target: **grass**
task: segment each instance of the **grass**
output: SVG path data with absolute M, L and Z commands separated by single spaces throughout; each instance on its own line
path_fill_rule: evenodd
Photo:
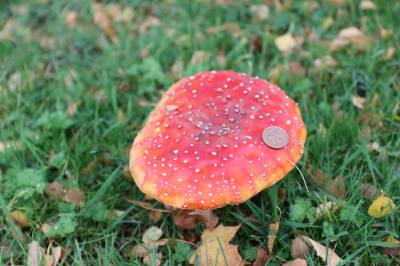
M 399 52 L 400 34 L 398 30 L 400 6 L 398 1 L 375 1 L 376 10 L 361 10 L 359 1 L 346 1 L 341 5 L 320 1 L 313 12 L 309 1 L 287 1 L 280 10 L 271 5 L 268 19 L 260 22 L 251 11 L 250 6 L 264 1 L 232 1 L 228 4 L 217 4 L 213 1 L 118 1 L 121 7 L 132 7 L 134 15 L 130 22 L 112 22 L 113 33 L 107 33 L 93 21 L 94 8 L 92 1 L 0 1 L 0 92 L 0 215 L 0 262 L 4 264 L 26 264 L 29 243 L 36 239 L 44 249 L 49 245 L 60 245 L 68 250 L 67 265 L 140 265 L 142 260 L 132 254 L 132 246 L 141 242 L 142 233 L 153 224 L 163 229 L 163 237 L 178 239 L 185 231 L 176 227 L 169 216 L 164 214 L 158 223 L 151 222 L 147 210 L 128 203 L 126 199 L 142 200 L 144 196 L 128 178 L 124 178 L 130 145 L 162 93 L 177 79 L 202 70 L 215 69 L 231 69 L 274 80 L 299 104 L 309 134 L 304 156 L 298 166 L 306 177 L 310 192 L 308 196 L 298 171 L 294 171 L 271 189 L 238 206 L 229 206 L 215 211 L 222 223 L 228 225 L 243 224 L 234 240 L 243 256 L 258 246 L 267 246 L 268 225 L 279 220 L 280 228 L 270 265 L 279 265 L 290 259 L 291 240 L 301 232 L 322 244 L 331 246 L 347 263 L 357 265 L 399 265 L 400 258 L 382 254 L 383 240 L 390 235 L 400 239 L 400 218 L 398 208 L 385 218 L 375 219 L 366 214 L 370 201 L 361 196 L 361 184 L 370 182 L 400 205 L 400 120 L 400 57 Z M 295 221 L 289 212 L 300 198 L 308 199 L 314 208 L 326 200 L 337 202 L 343 209 L 322 219 Z M 332 53 L 326 45 L 335 38 L 340 30 L 350 26 L 360 27 L 371 40 L 362 52 L 351 45 Z M 85 194 L 85 204 L 82 208 L 48 197 L 42 189 L 54 180 L 68 187 L 79 188 Z M 346 194 L 340 199 L 325 191 L 313 181 L 314 172 L 307 171 L 309 164 L 331 177 L 344 176 Z M 287 56 L 280 53 L 274 43 L 275 38 L 289 31 L 294 35 L 306 37 L 304 43 Z M 178 265 L 176 248 L 169 245 L 159 249 L 163 252 L 162 265 Z M 324 69 L 316 68 L 313 60 L 330 55 L 337 61 L 337 66 Z M 305 72 L 298 74 L 283 70 L 277 75 L 271 75 L 279 67 L 283 68 L 294 61 L 299 62 Z M 29 225 L 22 229 L 9 214 L 16 210 L 22 211 L 29 220 Z M 352 96 L 363 92 L 365 87 L 367 100 L 362 111 L 352 104 Z M 63 226 L 50 237 L 43 233 L 42 224 L 58 222 Z M 64 18 L 69 10 L 78 13 L 77 24 L 68 26 Z M 159 18 L 160 24 L 143 29 L 150 16 Z M 316 255 L 311 254 L 307 259 L 309 265 L 323 265 Z M 278 204 L 278 187 L 286 190 L 285 202 Z M 392 58 L 385 59 L 386 50 L 392 46 L 398 49 Z M 388 38 L 381 38 L 380 27 L 393 32 Z M 374 141 L 380 145 L 381 151 L 371 151 L 368 145 Z M 306 36 L 312 31 L 320 38 L 314 42 Z M 200 224 L 194 232 L 199 235 L 203 230 Z M 350 207 L 351 217 L 342 210 Z M 209 27 L 215 27 L 215 34 L 208 31 Z M 200 59 L 191 58 L 196 51 Z M 162 207 L 160 203 L 152 202 L 155 206 Z M 211 58 L 202 60 L 205 54 Z M 17 180 L 26 180 L 21 185 Z

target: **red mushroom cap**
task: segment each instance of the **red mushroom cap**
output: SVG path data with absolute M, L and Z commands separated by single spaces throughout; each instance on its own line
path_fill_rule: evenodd
M 239 204 L 280 180 L 293 168 L 302 155 L 306 136 L 306 130 L 297 104 L 284 93 L 278 86 L 256 77 L 230 71 L 212 71 L 197 74 L 179 81 L 169 89 L 151 114 L 147 123 L 135 139 L 130 154 L 130 170 L 137 185 L 146 194 L 164 203 L 178 208 L 199 209 L 209 209 L 221 207 L 227 204 Z

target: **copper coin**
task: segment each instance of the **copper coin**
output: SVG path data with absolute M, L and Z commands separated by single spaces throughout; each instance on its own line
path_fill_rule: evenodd
M 265 128 L 263 132 L 262 138 L 265 144 L 271 148 L 276 149 L 281 149 L 287 146 L 289 141 L 289 136 L 287 132 L 282 128 L 278 126 L 272 126 Z

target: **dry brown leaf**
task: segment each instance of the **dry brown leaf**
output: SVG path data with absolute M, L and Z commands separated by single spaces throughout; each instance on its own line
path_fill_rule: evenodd
M 393 33 L 394 33 L 392 29 L 385 29 L 384 27 L 380 26 L 379 27 L 379 31 L 380 37 L 384 40 L 388 39 L 389 37 L 393 35 Z
M 355 27 L 350 27 L 340 30 L 338 36 L 331 42 L 330 49 L 331 51 L 335 51 L 340 49 L 350 44 L 352 44 L 359 50 L 363 50 L 366 45 L 370 43 L 371 39 L 367 36 L 365 36 L 363 32 L 359 29 Z
M 40 263 L 43 263 L 43 251 L 38 242 L 36 241 L 32 241 L 32 242 L 28 244 L 28 258 L 27 262 L 28 266 L 38 266 L 43 265 Z
M 71 102 L 73 101 L 68 101 L 67 112 L 70 117 L 72 117 L 76 114 L 77 108 L 77 103 Z
M 260 21 L 264 21 L 268 19 L 269 15 L 269 9 L 267 5 L 254 5 L 250 6 L 250 11 L 256 19 Z
M 44 265 L 47 266 L 56 266 L 64 256 L 65 255 L 63 251 L 62 247 L 59 246 L 53 247 L 52 246 L 47 249 L 47 253 L 44 256 Z
M 103 31 L 104 31 L 109 38 L 114 42 L 118 42 L 118 37 L 112 25 L 112 22 L 105 9 L 103 5 L 96 3 L 98 4 L 94 4 L 94 11 L 93 20 L 96 25 Z
M 193 53 L 191 58 L 190 63 L 191 64 L 195 65 L 196 64 L 200 64 L 210 59 L 211 55 L 209 52 L 198 50 Z
M 312 173 L 311 178 L 312 176 L 313 181 L 318 185 L 324 190 L 329 193 L 339 198 L 343 198 L 345 193 L 345 188 L 344 177 L 342 176 L 336 177 L 338 178 L 333 179 L 323 173 L 321 169 L 315 168 L 311 165 L 309 165 L 307 169 L 309 173 Z
M 170 72 L 172 77 L 174 77 L 176 79 L 181 79 L 183 76 L 184 67 L 184 63 L 182 59 L 178 59 L 172 66 Z
M 317 254 L 323 261 L 327 263 L 327 266 L 335 266 L 340 264 L 341 258 L 335 253 L 333 249 L 329 248 L 326 247 L 308 237 L 304 236 L 300 237 L 308 244 L 313 247 Z
M 330 211 L 333 212 L 337 211 L 339 208 L 339 207 L 336 203 L 331 201 L 327 201 L 319 205 L 318 206 L 316 209 L 316 217 L 317 219 L 320 218 L 330 212 Z
M 177 210 L 172 214 L 175 225 L 181 228 L 187 229 L 190 230 L 194 229 L 198 224 L 204 224 L 206 228 L 210 230 L 214 229 L 217 225 L 219 221 L 218 217 L 214 214 L 212 210 L 201 211 L 183 210 Z
M 309 247 L 303 239 L 302 239 L 301 236 L 297 237 L 292 241 L 291 248 L 291 254 L 292 258 L 305 258 L 305 256 L 309 253 L 310 249 Z
M 138 257 L 143 258 L 143 263 L 146 265 L 153 265 L 153 262 L 151 260 L 150 252 L 152 252 L 152 249 L 165 245 L 168 241 L 168 239 L 160 239 L 163 233 L 161 229 L 157 227 L 153 226 L 149 227 L 144 233 L 142 237 L 142 244 L 135 245 L 133 248 L 133 251 Z M 155 264 L 159 265 L 161 264 L 162 254 L 157 252 L 157 256 Z
M 270 255 L 272 255 L 277 233 L 278 233 L 279 227 L 279 223 L 272 223 L 274 224 L 269 224 L 270 234 L 269 232 L 268 239 L 268 251 Z
M 360 4 L 361 11 L 362 10 L 375 10 L 376 8 L 376 6 L 373 1 L 369 0 L 362 0 Z
M 60 183 L 56 181 L 53 182 L 48 184 L 45 190 L 46 194 L 50 196 L 61 200 L 65 193 L 65 189 L 63 185 Z
M 15 210 L 10 213 L 10 215 L 14 222 L 19 225 L 19 226 L 23 228 L 29 226 L 30 224 L 30 222 L 28 218 L 24 212 L 19 210 Z
M 64 19 L 64 21 L 66 25 L 70 28 L 75 28 L 77 24 L 78 16 L 76 11 L 69 11 L 65 14 Z
M 82 191 L 78 188 L 69 188 L 63 198 L 64 201 L 70 203 L 72 203 L 80 207 L 82 207 L 84 202 L 84 195 Z
M 162 217 L 162 212 L 156 211 L 150 211 L 148 215 L 151 220 L 155 223 L 157 223 Z
M 375 198 L 378 194 L 379 192 L 377 188 L 373 184 L 369 183 L 364 183 L 361 188 L 362 196 L 367 199 L 371 200 Z
M 148 29 L 152 27 L 156 27 L 160 25 L 161 23 L 159 18 L 154 16 L 151 16 L 147 18 L 140 24 L 139 28 L 139 32 L 141 33 L 145 33 Z
M 360 109 L 363 109 L 364 107 L 365 101 L 366 103 L 366 98 L 354 95 L 353 95 L 351 99 L 354 106 Z
M 380 146 L 378 142 L 374 142 L 366 144 L 366 147 L 367 151 L 372 152 L 383 152 L 384 150 L 384 148 Z
M 290 261 L 287 262 L 282 265 L 283 266 L 307 266 L 307 261 L 303 259 L 297 258 L 297 259 Z
M 267 264 L 271 257 L 265 249 L 261 247 L 258 247 L 257 249 L 256 258 L 252 265 L 253 266 L 262 266 L 267 265 Z
M 385 61 L 386 60 L 388 60 L 392 59 L 396 52 L 396 48 L 394 46 L 390 46 L 390 48 L 389 46 L 384 56 Z
M 278 49 L 283 53 L 287 53 L 293 50 L 296 44 L 296 42 L 291 33 L 286 33 L 286 34 L 279 36 L 275 39 L 275 44 Z
M 241 225 L 235 226 L 228 226 L 220 225 L 212 231 L 205 229 L 201 237 L 202 243 L 197 249 L 196 253 L 191 257 L 190 262 L 192 264 L 194 264 L 197 255 L 200 266 L 206 266 L 210 265 L 223 266 L 227 265 L 232 266 L 237 266 L 241 265 L 243 261 L 238 251 L 237 245 L 228 244 L 233 238 L 239 229 Z
M 337 64 L 336 60 L 332 57 L 332 56 L 328 55 L 321 58 L 318 58 L 314 60 L 314 65 L 316 68 L 317 69 L 325 69 L 335 67 Z

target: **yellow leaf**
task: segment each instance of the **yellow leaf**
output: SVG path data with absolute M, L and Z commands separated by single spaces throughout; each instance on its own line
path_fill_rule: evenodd
M 296 43 L 294 38 L 293 37 L 290 33 L 286 33 L 286 34 L 279 36 L 275 39 L 275 44 L 280 51 L 283 52 L 289 52 L 294 48 Z
M 16 223 L 22 227 L 26 227 L 29 226 L 30 222 L 28 218 L 24 212 L 17 210 L 10 212 L 11 217 L 15 223 Z
M 198 265 L 205 266 L 210 265 L 223 266 L 227 265 L 232 266 L 236 266 L 240 265 L 243 261 L 238 251 L 237 245 L 232 245 L 228 243 L 235 235 L 239 229 L 241 225 L 235 226 L 227 226 L 219 225 L 217 228 L 211 231 L 207 229 L 204 231 L 201 237 L 202 243 L 198 248 L 195 254 L 194 253 L 189 262 L 193 265 L 197 259 L 199 261 Z
M 373 217 L 376 218 L 381 218 L 390 214 L 393 209 L 395 208 L 395 204 L 393 202 L 390 198 L 383 194 L 382 194 L 374 200 L 370 206 L 368 210 L 368 214 Z

